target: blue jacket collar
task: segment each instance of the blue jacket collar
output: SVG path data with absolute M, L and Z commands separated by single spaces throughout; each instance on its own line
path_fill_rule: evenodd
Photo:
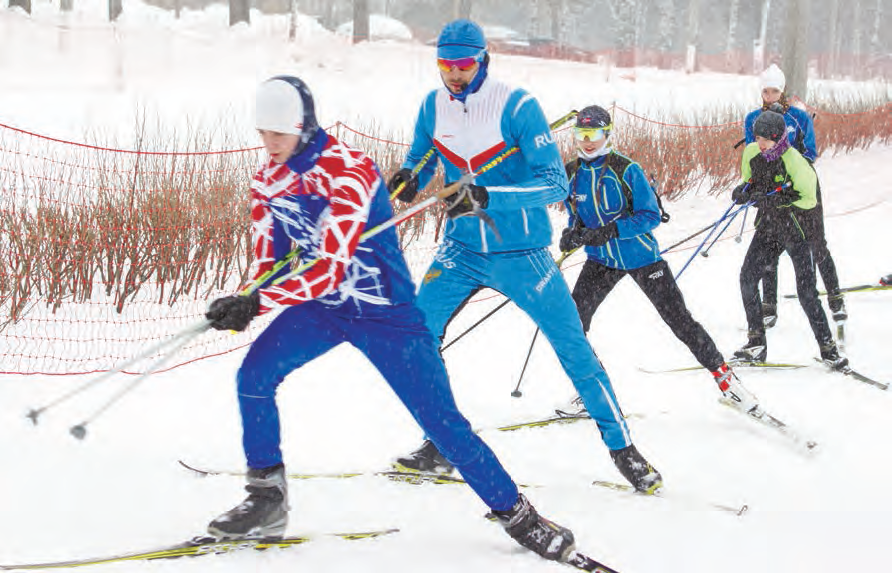
M 301 174 L 306 172 L 313 168 L 319 157 L 320 157 L 328 139 L 328 134 L 320 127 L 316 132 L 311 140 L 307 144 L 304 149 L 287 160 L 286 164 L 291 170 Z

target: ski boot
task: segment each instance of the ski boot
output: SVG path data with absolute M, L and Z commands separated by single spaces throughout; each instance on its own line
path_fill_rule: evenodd
M 519 494 L 517 501 L 511 509 L 503 511 L 492 511 L 507 533 L 522 546 L 549 560 L 560 561 L 565 561 L 575 547 L 574 535 L 570 530 L 541 517 L 523 494 Z
M 750 331 L 747 343 L 741 348 L 734 352 L 734 360 L 741 362 L 764 362 L 767 357 L 767 341 L 764 333 L 757 333 Z
M 420 448 L 407 456 L 397 458 L 392 465 L 395 470 L 422 473 L 433 473 L 443 475 L 448 475 L 453 472 L 454 466 L 442 455 L 434 444 L 429 440 L 425 440 Z
M 247 484 L 245 488 L 250 494 L 242 503 L 213 520 L 208 527 L 208 533 L 219 540 L 234 539 L 280 539 L 284 533 L 288 520 L 287 486 L 283 464 L 266 468 L 249 470 L 247 476 Z
M 725 362 L 716 370 L 711 372 L 715 380 L 724 397 L 744 412 L 754 417 L 761 417 L 762 411 L 757 398 L 748 390 L 742 385 L 737 377 Z
M 772 327 L 776 325 L 778 319 L 777 312 L 777 305 L 775 304 L 763 303 L 762 305 L 763 323 L 766 329 Z
M 634 487 L 638 491 L 649 495 L 653 494 L 663 486 L 662 476 L 652 465 L 643 458 L 633 444 L 622 449 L 610 451 L 611 458 L 619 471 Z
M 843 370 L 849 365 L 849 359 L 841 355 L 835 342 L 831 341 L 822 345 L 821 344 L 820 352 L 822 360 L 826 365 L 835 370 Z
M 585 406 L 581 396 L 576 396 L 570 403 L 569 407 L 566 410 L 556 409 L 555 412 L 558 416 L 570 418 L 589 418 L 590 416 Z
M 833 320 L 838 323 L 846 321 L 848 316 L 844 301 L 843 295 L 839 294 L 833 296 L 828 296 L 828 305 L 832 315 Z

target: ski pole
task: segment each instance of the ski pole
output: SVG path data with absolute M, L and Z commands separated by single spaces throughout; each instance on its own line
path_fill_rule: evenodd
M 443 352 L 461 339 L 473 330 L 483 322 L 509 303 L 512 300 L 507 298 L 506 299 L 463 332 L 448 343 L 441 347 L 440 351 Z
M 744 209 L 744 213 L 740 230 L 735 238 L 735 242 L 740 243 L 742 242 L 742 235 L 745 229 L 748 212 L 749 204 L 748 202 Z
M 701 229 L 685 238 L 670 246 L 662 250 L 660 254 L 665 254 L 670 251 L 683 244 L 695 238 L 703 233 L 707 231 L 714 226 L 714 223 L 710 223 L 710 224 Z
M 171 359 L 189 342 L 207 329 L 207 327 L 201 329 L 195 328 L 179 338 L 177 344 L 158 359 L 142 374 L 114 396 L 84 421 L 70 428 L 70 432 L 76 439 L 83 440 L 86 435 L 86 426 L 97 418 L 125 395 L 131 392 L 142 382 L 159 369 Z M 207 321 L 209 326 L 211 321 Z
M 520 389 L 521 384 L 538 335 L 540 331 L 538 324 L 533 337 L 517 383 L 515 388 L 511 393 L 511 397 L 521 397 L 522 393 Z M 555 262 L 558 268 L 560 269 L 561 264 L 572 254 L 581 247 L 577 247 L 569 251 L 562 253 L 562 256 Z
M 435 152 L 435 148 L 433 146 L 411 170 L 412 176 L 417 176 L 424 166 L 430 159 Z M 398 185 L 396 189 L 390 194 L 390 199 L 392 202 L 403 189 L 407 183 L 406 180 Z
M 715 231 L 724 220 L 728 217 L 730 212 L 736 205 L 733 201 L 731 204 L 722 216 L 710 226 L 710 230 L 705 239 L 698 246 L 695 251 L 687 261 L 680 271 L 675 276 L 676 281 L 690 264 L 703 247 L 710 239 Z
M 498 311 L 512 301 L 510 299 L 506 299 L 464 331 L 445 345 L 441 347 L 440 351 L 442 352 L 457 342 Z M 561 254 L 563 255 L 555 261 L 559 268 L 564 260 L 571 254 L 578 250 L 578 248 Z
M 67 401 L 76 395 L 102 382 L 123 371 L 130 366 L 143 360 L 162 350 L 171 346 L 185 338 L 190 341 L 192 337 L 205 331 L 209 328 L 210 321 L 205 320 L 181 331 L 174 336 L 151 347 L 140 354 L 78 387 L 54 400 L 42 407 L 30 410 L 27 416 L 35 426 L 38 422 L 38 417 L 47 410 Z
M 511 393 L 512 397 L 521 397 L 522 393 L 520 390 L 520 386 L 522 382 L 524 374 L 531 356 L 535 342 L 540 331 L 538 326 L 535 331 L 520 375 L 517 384 L 515 388 Z
M 721 230 L 715 236 L 710 243 L 700 254 L 706 259 L 709 255 L 709 251 L 714 245 L 717 241 L 725 232 L 733 221 L 733 220 L 737 215 L 740 211 L 740 209 L 738 209 L 729 216 Z
M 173 351 L 168 350 L 168 352 L 176 352 L 197 335 L 207 331 L 210 327 L 210 321 L 204 319 L 199 322 L 184 329 L 166 340 L 161 341 L 121 364 L 109 370 L 62 395 L 44 406 L 30 410 L 26 416 L 36 426 L 39 417 L 42 413 L 111 378 L 115 375 L 165 349 L 177 345 Z M 265 281 L 287 265 L 299 254 L 300 249 L 295 249 L 276 262 L 273 267 L 261 275 L 239 293 L 243 296 L 247 296 L 259 288 Z M 153 371 L 158 370 L 156 366 L 140 376 L 139 380 L 144 378 Z

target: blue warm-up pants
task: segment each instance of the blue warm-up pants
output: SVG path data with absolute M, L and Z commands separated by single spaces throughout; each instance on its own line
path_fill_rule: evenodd
M 631 437 L 607 375 L 584 334 L 575 303 L 559 269 L 546 248 L 494 253 L 481 253 L 469 250 L 448 239 L 442 243 L 424 278 L 418 294 L 417 304 L 424 311 L 428 326 L 433 334 L 442 340 L 447 324 L 468 298 L 484 286 L 500 292 L 510 299 L 533 320 L 550 343 L 600 431 L 603 440 L 611 451 L 631 446 Z
M 518 498 L 518 488 L 491 450 L 475 433 L 456 405 L 435 338 L 426 327 L 421 311 L 413 304 L 378 307 L 364 311 L 361 316 L 312 301 L 283 310 L 258 337 L 249 349 L 237 375 L 238 395 L 243 428 L 243 445 L 249 468 L 266 468 L 282 462 L 279 414 L 275 398 L 276 390 L 286 375 L 343 342 L 350 343 L 364 354 L 379 371 L 424 431 L 448 460 L 459 469 L 464 479 L 490 508 L 501 511 L 511 508 Z

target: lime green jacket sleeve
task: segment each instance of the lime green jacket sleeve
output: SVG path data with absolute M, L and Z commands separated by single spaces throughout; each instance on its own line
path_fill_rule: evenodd
M 792 205 L 798 208 L 806 210 L 814 208 L 817 204 L 817 177 L 815 171 L 805 158 L 795 148 L 789 148 L 781 157 L 784 163 L 787 174 L 792 183 L 793 189 L 797 191 L 800 197 L 797 201 L 793 202 Z
M 744 149 L 741 166 L 741 174 L 742 182 L 750 182 L 752 175 L 750 164 L 751 159 L 760 152 L 758 144 L 754 143 L 749 143 Z

